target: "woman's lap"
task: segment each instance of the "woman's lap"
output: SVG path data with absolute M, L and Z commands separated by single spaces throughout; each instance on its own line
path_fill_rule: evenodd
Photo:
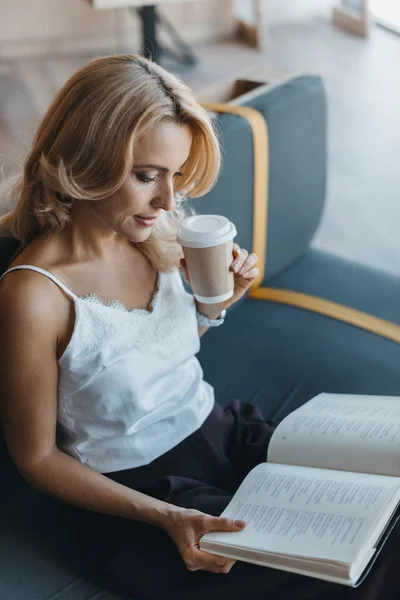
M 399 528 L 395 531 L 364 584 L 354 589 L 237 561 L 229 574 L 215 574 L 203 571 L 192 572 L 188 571 L 174 543 L 164 531 L 150 525 L 111 516 L 79 511 L 79 525 L 82 535 L 82 547 L 93 570 L 111 587 L 131 596 L 135 600 L 172 600 L 228 597 L 232 600 L 242 599 L 245 594 L 251 594 L 256 598 L 266 594 L 290 600 L 391 600 L 398 597 L 400 589 L 400 575 L 396 573 L 400 557 Z M 199 431 L 162 457 L 145 467 L 108 475 L 113 479 L 140 491 L 184 508 L 193 508 L 217 516 L 222 512 L 245 475 L 253 466 L 266 459 L 268 444 L 273 430 L 255 407 L 235 401 L 229 408 L 223 409 L 218 406 Z
M 199 481 L 218 488 L 234 492 L 249 471 L 257 464 L 266 460 L 269 442 L 274 429 L 270 423 L 266 422 L 258 408 L 252 405 L 235 400 L 229 407 L 223 408 L 217 404 L 200 429 L 174 448 L 148 465 L 141 467 L 107 475 L 112 479 L 166 501 L 171 501 L 176 489 L 180 490 L 190 480 Z
M 215 574 L 203 571 L 192 572 L 188 571 L 174 543 L 164 531 L 147 524 L 106 517 L 110 519 L 108 531 L 112 528 L 113 532 L 106 543 L 100 547 L 94 536 L 93 541 L 96 546 L 92 553 L 92 564 L 97 574 L 108 587 L 139 600 L 211 600 L 225 598 L 232 600 L 241 600 L 249 593 L 254 598 L 281 598 L 288 600 L 398 600 L 400 588 L 400 529 L 395 530 L 366 580 L 361 586 L 355 589 L 238 561 L 228 574 Z M 209 513 L 219 514 L 232 496 L 216 488 L 209 488 L 199 495 L 200 505 L 194 507 Z M 177 504 L 184 507 L 193 507 L 192 496 L 185 491 L 176 496 Z

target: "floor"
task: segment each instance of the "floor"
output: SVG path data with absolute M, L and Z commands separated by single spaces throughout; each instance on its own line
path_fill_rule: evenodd
M 329 111 L 329 184 L 326 211 L 320 231 L 314 241 L 319 247 L 353 259 L 400 275 L 400 37 L 377 27 L 372 29 L 369 41 L 357 39 L 331 27 L 329 23 L 321 21 L 297 24 L 292 27 L 280 26 L 272 31 L 269 59 L 274 65 L 283 69 L 319 73 L 323 76 L 327 88 Z
M 262 54 L 243 45 L 224 43 L 200 46 L 196 49 L 200 62 L 195 71 L 181 71 L 180 76 L 197 91 L 225 77 L 253 67 L 271 80 L 288 74 L 308 72 L 322 74 L 327 89 L 329 108 L 329 182 L 325 214 L 313 244 L 336 254 L 400 275 L 400 37 L 375 26 L 368 41 L 356 38 L 332 27 L 329 12 L 319 11 L 304 18 L 278 20 L 268 28 L 268 44 Z M 0 160 L 4 176 L 12 175 L 20 169 L 24 155 L 40 118 L 53 95 L 75 69 L 93 56 L 84 55 L 46 59 L 26 59 L 0 64 Z

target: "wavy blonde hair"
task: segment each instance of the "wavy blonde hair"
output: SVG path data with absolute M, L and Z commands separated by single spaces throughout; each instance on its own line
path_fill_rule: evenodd
M 162 120 L 168 120 L 190 127 L 193 137 L 189 159 L 182 170 L 183 176 L 177 179 L 175 189 L 177 205 L 175 209 L 160 216 L 148 240 L 135 244 L 157 269 L 167 271 L 177 267 L 182 254 L 175 237 L 182 218 L 194 210 L 185 201 L 186 196 L 197 197 L 207 192 L 215 183 L 220 167 L 220 149 L 212 117 L 196 100 L 191 90 L 177 78 L 156 64 L 139 55 L 125 54 L 95 59 L 75 72 L 54 98 L 36 133 L 31 150 L 25 161 L 23 174 L 14 188 L 15 208 L 0 220 L 0 235 L 10 235 L 19 240 L 21 251 L 36 235 L 44 231 L 53 232 L 62 230 L 71 219 L 71 205 L 78 200 L 96 200 L 108 197 L 119 189 L 131 170 L 135 143 L 151 125 Z

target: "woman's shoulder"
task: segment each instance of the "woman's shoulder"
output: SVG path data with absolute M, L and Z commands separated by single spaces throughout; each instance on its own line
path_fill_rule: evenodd
M 34 271 L 20 269 L 7 274 L 0 282 L 0 311 L 1 319 L 9 318 L 11 319 L 15 318 L 19 320 L 35 320 L 40 322 L 51 321 L 51 316 L 56 315 L 60 308 L 60 303 L 57 296 L 54 292 L 53 288 L 47 280 L 38 273 Z
M 54 350 L 55 358 L 59 337 L 62 332 L 60 316 L 62 308 L 56 298 L 53 298 L 52 290 L 46 288 L 46 283 L 34 279 L 37 273 L 17 271 L 9 274 L 0 282 L 0 321 L 2 325 L 2 346 L 14 350 L 19 355 L 23 354 L 28 344 L 35 347 L 39 353 L 43 351 L 48 357 L 48 352 Z
M 44 269 L 49 269 L 51 268 L 60 252 L 60 242 L 56 234 L 49 235 L 41 234 L 36 237 L 12 259 L 12 262 L 8 265 L 7 270 L 22 265 L 30 265 L 37 266 Z
M 50 319 L 52 314 L 60 310 L 62 298 L 55 289 L 51 281 L 36 271 L 27 268 L 12 270 L 16 267 L 29 266 L 38 267 L 46 271 L 52 270 L 52 241 L 45 240 L 36 240 L 27 246 L 8 266 L 0 282 L 0 308 L 2 315 L 8 314 L 10 318 L 14 313 L 21 318 L 35 318 L 40 320 Z

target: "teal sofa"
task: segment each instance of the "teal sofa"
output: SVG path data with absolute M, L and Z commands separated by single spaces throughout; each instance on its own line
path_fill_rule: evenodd
M 400 345 L 396 341 L 329 316 L 281 303 L 247 297 L 229 310 L 224 327 L 210 330 L 202 339 L 199 356 L 206 380 L 214 386 L 218 403 L 225 405 L 236 398 L 257 404 L 268 418 L 278 420 L 315 395 L 323 391 L 391 395 L 400 395 Z M 323 214 L 326 190 L 327 164 L 327 128 L 326 101 L 323 83 L 318 76 L 300 76 L 275 87 L 251 101 L 251 107 L 262 113 L 268 125 L 269 150 L 268 217 L 265 269 L 261 283 L 262 287 L 292 291 L 334 302 L 392 323 L 389 329 L 396 338 L 400 324 L 400 279 L 312 248 L 311 242 Z M 109 591 L 92 581 L 78 558 L 70 508 L 33 489 L 19 476 L 8 455 L 3 439 L 0 434 L 0 600 L 123 600 L 123 596 Z M 232 114 L 220 114 L 218 124 L 223 148 L 224 166 L 216 187 L 205 197 L 194 202 L 197 212 L 225 214 L 237 225 L 239 245 L 250 250 L 253 244 L 254 206 L 254 162 L 252 129 L 246 119 Z M 4 271 L 15 247 L 12 241 L 2 239 L 0 243 L 0 271 Z

